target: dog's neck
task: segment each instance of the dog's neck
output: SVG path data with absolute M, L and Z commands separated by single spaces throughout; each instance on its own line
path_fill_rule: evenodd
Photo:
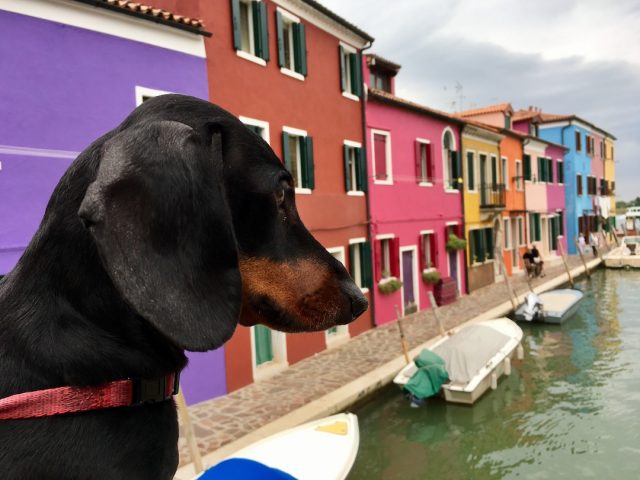
M 95 247 L 77 219 L 45 218 L 44 222 L 15 269 L 0 284 L 0 396 L 28 390 L 59 386 L 96 384 L 129 377 L 157 377 L 173 371 L 180 371 L 186 364 L 185 353 L 163 336 L 125 303 L 102 267 Z M 65 235 L 65 241 L 57 241 L 58 235 Z

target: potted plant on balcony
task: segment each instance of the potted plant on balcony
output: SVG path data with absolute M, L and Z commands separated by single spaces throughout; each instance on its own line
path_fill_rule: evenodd
M 460 238 L 456 235 L 454 233 L 450 233 L 446 245 L 446 251 L 456 251 L 465 249 L 467 244 L 466 240 Z
M 387 295 L 395 292 L 402 287 L 403 283 L 395 277 L 391 276 L 385 270 L 382 274 L 382 278 L 378 284 L 378 288 L 381 293 Z

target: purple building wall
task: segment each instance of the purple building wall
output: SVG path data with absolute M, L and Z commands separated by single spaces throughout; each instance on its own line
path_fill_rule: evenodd
M 547 211 L 550 213 L 556 213 L 561 209 L 563 216 L 563 231 L 565 232 L 562 241 L 564 252 L 567 252 L 567 223 L 565 192 L 565 183 L 558 183 L 558 160 L 563 161 L 564 157 L 565 149 L 558 145 L 549 144 L 545 150 L 545 155 L 552 159 L 553 167 L 554 183 L 547 183 Z
M 0 117 L 2 123 L 0 137 L 0 276 L 9 272 L 16 263 L 38 227 L 50 195 L 59 179 L 78 153 L 100 136 L 116 126 L 136 107 L 135 86 L 208 98 L 206 66 L 204 58 L 114 36 L 0 10 Z M 219 349 L 209 353 L 189 354 L 190 366 L 183 372 L 182 383 L 187 401 L 193 403 L 224 394 L 226 385 L 223 350 Z

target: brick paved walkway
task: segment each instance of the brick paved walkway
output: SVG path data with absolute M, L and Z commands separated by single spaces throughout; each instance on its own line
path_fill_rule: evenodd
M 368 331 L 337 347 L 320 353 L 297 363 L 273 377 L 251 384 L 228 395 L 194 405 L 189 409 L 199 448 L 203 455 L 217 449 L 354 380 L 401 355 L 398 327 L 394 322 Z M 505 283 L 501 282 L 486 287 L 460 298 L 457 302 L 440 308 L 440 313 L 447 330 L 475 317 L 509 300 Z M 410 348 L 414 348 L 438 334 L 435 319 L 431 310 L 426 310 L 404 318 L 403 325 Z M 546 270 L 546 277 L 534 281 L 534 287 L 566 272 L 561 261 Z M 181 467 L 191 461 L 185 438 L 181 435 L 179 441 Z M 521 294 L 526 292 L 528 287 L 523 273 L 511 279 L 512 286 Z M 581 266 L 580 257 L 571 257 L 568 262 L 572 269 Z

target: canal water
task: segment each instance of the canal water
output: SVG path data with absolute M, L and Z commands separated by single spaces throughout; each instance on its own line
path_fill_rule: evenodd
M 523 326 L 525 357 L 523 361 L 514 360 L 511 376 L 502 378 L 496 391 L 489 391 L 472 407 L 446 403 L 440 398 L 432 398 L 420 409 L 412 409 L 395 386 L 387 387 L 371 401 L 356 409 L 360 424 L 360 450 L 349 480 L 488 479 L 640 479 L 640 272 L 597 270 L 590 279 L 578 282 L 576 286 L 585 292 L 585 297 L 577 314 L 562 325 L 527 324 Z

